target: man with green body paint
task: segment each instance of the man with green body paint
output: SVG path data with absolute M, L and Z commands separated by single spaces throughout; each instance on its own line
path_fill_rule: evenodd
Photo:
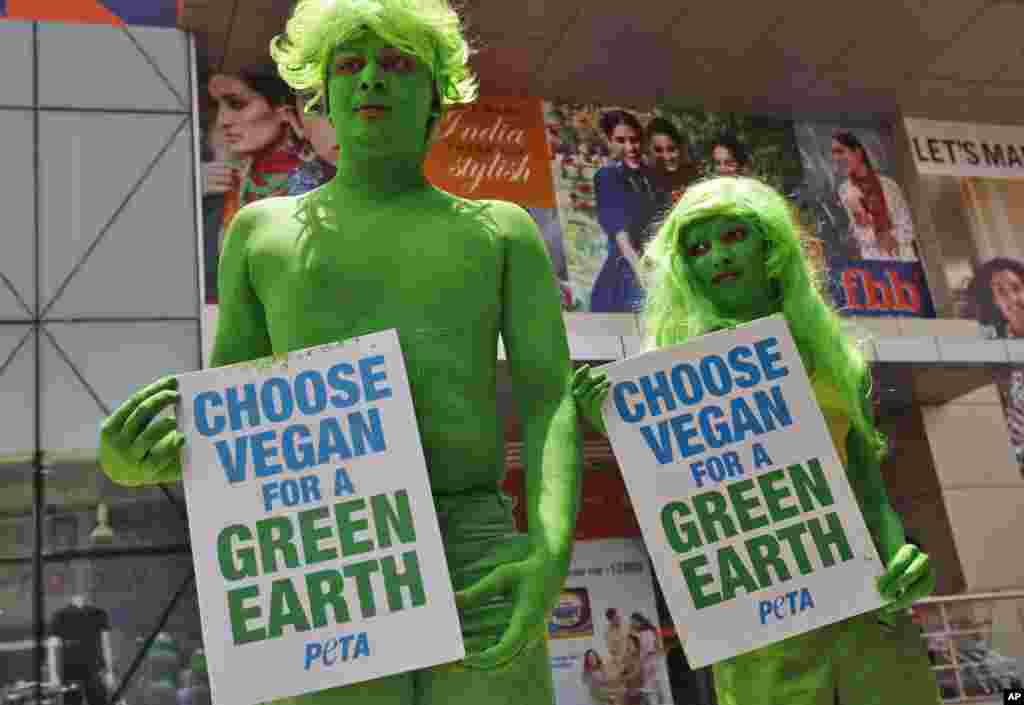
M 433 128 L 447 105 L 471 101 L 475 93 L 458 17 L 444 0 L 302 0 L 271 51 L 283 76 L 296 89 L 316 93 L 309 103 L 324 101 L 342 149 L 334 180 L 307 195 L 263 200 L 240 210 L 227 233 L 219 270 L 220 312 L 211 365 L 221 366 L 394 328 L 399 332 L 468 653 L 464 662 L 296 697 L 301 703 L 552 703 L 553 689 L 546 640 L 547 616 L 559 596 L 570 562 L 578 499 L 580 456 L 575 404 L 571 396 L 568 346 L 551 262 L 530 215 L 510 203 L 460 200 L 427 184 L 422 169 Z M 179 399 L 174 378 L 165 378 L 136 393 L 103 424 L 99 457 L 105 472 L 124 485 L 176 482 L 181 474 L 179 451 L 184 442 L 172 419 L 153 419 Z M 503 473 L 503 437 L 496 401 L 496 357 L 500 332 L 523 419 L 529 534 L 514 533 L 510 502 L 497 488 Z M 430 634 L 410 634 L 429 650 Z
M 649 347 L 665 347 L 779 312 L 786 318 L 857 501 L 886 569 L 878 584 L 882 597 L 890 601 L 881 611 L 857 616 L 715 664 L 713 675 L 720 705 L 935 705 L 941 701 L 920 634 L 905 613 L 910 604 L 935 590 L 935 573 L 928 556 L 906 541 L 902 522 L 890 503 L 880 469 L 886 443 L 875 427 L 869 398 L 870 372 L 853 344 L 844 336 L 838 317 L 822 299 L 803 251 L 799 230 L 786 199 L 765 184 L 750 178 L 723 177 L 692 185 L 672 210 L 643 256 L 652 267 L 644 313 Z M 572 386 L 583 416 L 603 434 L 606 430 L 601 409 L 611 382 L 585 365 L 578 370 Z

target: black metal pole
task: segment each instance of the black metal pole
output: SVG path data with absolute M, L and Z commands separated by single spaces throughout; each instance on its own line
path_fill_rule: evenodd
M 42 689 L 45 628 L 44 619 L 45 615 L 43 561 L 45 488 L 42 443 L 40 332 L 40 226 L 41 202 L 39 124 L 39 23 L 34 21 L 32 27 L 33 174 L 34 248 L 35 282 L 33 318 L 35 378 L 35 414 L 33 473 L 34 525 L 33 560 L 33 618 L 35 642 L 34 660 L 35 702 L 42 702 Z
M 37 451 L 33 465 L 34 526 L 33 581 L 34 590 L 33 615 L 35 644 L 34 653 L 34 672 L 33 679 L 36 684 L 36 702 L 42 702 L 41 687 L 43 676 L 43 668 L 45 629 L 45 608 L 43 587 L 44 583 L 42 552 L 42 546 L 44 539 L 44 468 L 42 460 L 42 453 Z

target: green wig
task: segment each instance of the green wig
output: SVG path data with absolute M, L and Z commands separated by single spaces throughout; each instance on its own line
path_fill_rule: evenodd
M 287 24 L 285 33 L 274 37 L 270 44 L 270 54 L 277 64 L 280 75 L 293 89 L 310 95 L 306 110 L 325 103 L 326 80 L 337 47 L 368 30 L 424 63 L 431 70 L 441 110 L 451 105 L 473 102 L 477 94 L 477 83 L 468 65 L 470 48 L 463 34 L 459 16 L 446 0 L 299 0 Z
M 805 255 L 799 227 L 793 209 L 781 194 L 757 179 L 742 177 L 721 177 L 700 182 L 688 188 L 662 224 L 643 255 L 651 274 L 643 313 L 648 347 L 671 346 L 718 329 L 733 327 L 743 321 L 723 318 L 699 288 L 684 255 L 684 234 L 689 227 L 715 217 L 739 218 L 758 227 L 766 241 L 768 278 L 776 284 L 777 308 L 786 318 L 805 367 L 830 381 L 847 401 L 852 427 L 858 430 L 876 458 L 883 458 L 886 442 L 875 427 L 867 400 L 870 378 L 864 357 L 843 332 L 840 319 L 820 294 L 818 273 L 814 272 Z

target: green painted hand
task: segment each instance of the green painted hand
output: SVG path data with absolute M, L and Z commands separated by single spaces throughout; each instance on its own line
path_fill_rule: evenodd
M 917 600 L 930 595 L 936 587 L 936 577 L 933 565 L 928 555 L 922 552 L 913 544 L 905 544 L 895 554 L 889 562 L 885 574 L 878 579 L 878 587 L 882 597 L 892 601 L 883 608 L 886 613 L 893 614 L 906 610 Z
M 179 452 L 186 440 L 177 429 L 176 418 L 166 417 L 154 420 L 161 411 L 178 401 L 177 381 L 174 376 L 162 378 L 138 391 L 121 405 L 101 426 L 99 460 L 101 467 L 114 482 L 127 486 L 139 486 L 170 483 L 180 480 L 182 471 Z
M 607 436 L 607 432 L 601 409 L 611 384 L 603 372 L 592 372 L 589 365 L 582 365 L 574 374 L 572 381 L 572 392 L 581 414 L 593 428 Z
M 492 639 L 485 635 L 475 638 L 467 638 L 465 642 L 467 654 L 462 664 L 468 668 L 493 669 L 509 663 L 527 648 L 545 638 L 549 616 L 561 591 L 569 566 L 569 557 L 561 558 L 536 552 L 525 560 L 500 566 L 473 585 L 455 594 L 459 608 L 468 610 L 484 607 L 493 599 L 513 595 L 515 605 L 511 618 L 499 642 L 492 647 L 480 649 Z

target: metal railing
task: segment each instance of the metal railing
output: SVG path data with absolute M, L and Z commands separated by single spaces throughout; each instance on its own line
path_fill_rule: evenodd
M 1024 687 L 1024 589 L 1007 591 L 930 597 L 916 602 L 913 609 L 915 621 L 922 627 L 924 639 L 944 703 L 957 704 L 1002 702 L 1002 689 L 1014 687 Z

